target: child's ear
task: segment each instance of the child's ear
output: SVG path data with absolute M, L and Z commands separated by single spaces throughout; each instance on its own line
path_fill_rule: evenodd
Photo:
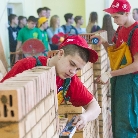
M 59 56 L 63 56 L 64 54 L 64 50 L 62 49 L 60 49 L 58 53 Z

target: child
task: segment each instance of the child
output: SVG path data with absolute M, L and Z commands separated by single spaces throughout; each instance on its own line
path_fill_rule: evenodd
M 98 44 L 103 44 L 108 53 L 110 61 L 110 63 L 112 71 L 103 73 L 100 78 L 96 79 L 98 83 L 106 83 L 106 79 L 107 81 L 110 77 L 111 79 L 111 91 L 112 123 L 113 137 L 116 138 L 136 138 L 136 137 L 138 130 L 138 38 L 138 22 L 136 22 L 133 18 L 131 13 L 130 12 L 131 7 L 128 1 L 126 0 L 114 0 L 110 8 L 103 10 L 111 14 L 116 24 L 119 25 L 119 30 L 118 28 L 116 34 L 113 39 L 114 44 L 113 46 L 109 45 L 107 41 L 103 38 L 99 36 L 93 36 L 90 38 L 96 37 L 100 40 Z
M 76 74 L 76 72 L 84 67 L 88 61 L 93 63 L 97 61 L 98 56 L 96 52 L 90 48 L 89 48 L 87 43 L 86 43 L 85 39 L 80 36 L 75 35 L 73 36 L 68 36 L 60 45 L 58 53 L 54 57 L 50 58 L 49 58 L 42 56 L 37 58 L 37 59 L 33 57 L 25 58 L 17 62 L 9 72 L 3 79 L 1 82 L 5 81 L 4 80 L 14 76 L 19 73 L 37 66 L 37 62 L 41 63 L 44 66 L 51 66 L 49 67 L 55 66 L 56 72 L 57 78 L 56 76 L 57 89 L 60 89 L 63 85 L 66 80 L 70 82 L 68 84 L 69 86 L 67 92 L 65 96 L 64 100 L 68 100 L 75 106 L 83 106 L 86 110 L 86 112 L 85 112 L 80 115 L 76 117 L 74 123 L 76 123 L 76 126 L 78 130 L 82 129 L 86 124 L 89 121 L 91 121 L 97 118 L 100 113 L 100 108 L 98 104 L 98 103 L 93 96 L 86 88 L 75 74 Z
M 42 41 L 45 47 L 45 50 L 44 55 L 47 55 L 47 52 L 51 50 L 48 42 L 48 37 L 46 32 L 45 29 L 47 29 L 48 25 L 48 19 L 45 17 L 40 17 L 38 20 L 38 28 L 40 29 L 40 33 L 42 38 Z
M 18 23 L 18 19 L 17 15 L 13 14 L 10 14 L 8 17 L 8 18 L 10 25 L 8 28 L 9 39 L 9 43 L 10 47 L 8 48 L 10 48 L 10 52 L 15 52 L 16 51 L 17 39 L 18 31 L 17 27 Z M 11 54 L 10 57 L 11 66 L 13 66 L 15 62 L 15 55 Z

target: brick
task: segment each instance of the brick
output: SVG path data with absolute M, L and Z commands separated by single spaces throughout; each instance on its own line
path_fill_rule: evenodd
M 30 132 L 26 134 L 25 138 L 32 138 L 32 133 Z
M 71 105 L 60 105 L 59 108 L 58 112 L 59 114 L 72 113 L 82 113 L 86 110 L 82 107 L 75 107 Z
M 0 137 L 3 138 L 23 138 L 25 134 L 24 127 L 24 122 L 22 121 L 18 123 L 5 122 L 1 122 L 0 125 L 1 126 L 0 131 Z
M 54 95 L 51 93 L 45 98 L 47 99 L 44 99 L 45 112 L 49 111 L 50 107 L 51 109 L 53 105 L 54 107 L 54 97 L 53 99 Z
M 41 124 L 42 132 L 44 132 L 49 125 L 50 123 L 49 117 L 50 118 L 49 114 L 46 113 L 41 120 Z
M 88 87 L 91 86 L 93 81 L 93 77 L 89 77 L 89 79 L 83 84 L 86 88 L 90 88 Z
M 54 130 L 53 130 L 55 133 L 58 132 L 59 128 L 60 127 L 56 125 L 59 125 L 57 121 L 57 118 L 54 118 L 53 123 L 52 121 L 54 128 Z
M 59 138 L 59 134 L 57 133 L 56 132 L 52 138 Z
M 107 59 L 104 60 L 104 61 L 99 64 L 97 63 L 96 65 L 96 62 L 93 66 L 94 70 L 96 69 L 100 69 L 100 71 L 103 67 L 104 69 L 104 66 L 107 66 Z
M 25 121 L 26 134 L 27 133 L 36 125 L 36 117 L 35 110 L 33 110 L 26 116 Z
M 49 111 L 49 116 L 50 118 L 49 119 L 51 123 L 54 119 L 56 115 L 55 108 L 55 106 L 53 106 Z
M 18 81 L 13 81 L 7 80 L 2 84 L 5 84 L 9 86 L 14 86 L 12 85 L 16 86 L 14 85 L 18 86 L 16 85 L 24 87 L 24 94 L 25 96 L 24 95 L 25 99 L 26 104 L 25 102 L 26 107 L 25 108 L 27 114 L 34 106 L 34 101 L 33 86 L 33 81 L 20 81 L 22 82 Z
M 36 121 L 38 122 L 42 117 L 45 113 L 45 110 L 44 101 L 41 101 L 41 103 L 39 103 L 35 109 L 36 117 Z
M 24 72 L 22 73 L 17 75 L 17 77 L 20 76 L 33 77 L 31 78 L 35 77 L 36 83 L 36 101 L 35 99 L 36 103 L 36 104 L 40 101 L 41 97 L 40 99 L 41 88 L 40 85 L 41 87 L 40 82 L 41 82 L 40 79 L 39 74 L 36 74 Z
M 84 138 L 84 137 L 83 133 L 75 133 L 72 138 Z
M 25 106 L 24 108 L 25 102 L 23 97 L 22 99 L 22 95 L 24 98 L 24 88 L 20 87 L 20 88 L 16 86 L 14 87 L 10 87 L 10 89 L 7 85 L 3 84 L 0 84 L 0 99 L 1 97 L 0 106 L 0 121 L 4 122 L 11 121 L 17 121 L 21 120 L 24 116 L 26 112 L 25 111 Z
M 52 123 L 48 126 L 47 131 L 47 137 L 45 138 L 52 138 L 54 135 L 54 131 L 53 133 L 54 127 Z
M 13 84 L 13 80 L 14 81 L 22 82 L 29 81 L 33 81 L 33 91 L 34 99 L 33 97 L 34 103 L 35 106 L 37 104 L 36 99 L 36 93 L 37 87 L 36 89 L 37 83 L 36 79 L 38 79 L 34 76 L 27 76 L 21 75 L 19 74 L 18 76 L 10 78 L 9 80 L 8 78 L 8 83 L 10 80 Z M 17 82 L 14 82 L 15 83 Z
M 47 138 L 46 135 L 47 137 L 47 132 L 44 132 L 41 136 L 40 138 Z
M 38 138 L 42 135 L 41 122 L 37 123 L 36 125 L 32 130 L 32 138 Z

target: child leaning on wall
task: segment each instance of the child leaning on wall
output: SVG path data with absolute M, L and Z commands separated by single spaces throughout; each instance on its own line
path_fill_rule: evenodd
M 98 57 L 97 53 L 95 51 L 88 47 L 88 45 L 85 39 L 80 36 L 76 35 L 72 35 L 74 36 L 69 36 L 60 44 L 58 54 L 52 57 L 53 58 L 48 58 L 44 56 L 41 56 L 37 58 L 33 57 L 31 57 L 25 58 L 17 62 L 9 72 L 3 79 L 1 82 L 11 77 L 13 77 L 17 74 L 34 67 L 37 66 L 37 62 L 43 66 L 48 66 L 50 67 L 55 66 L 56 72 L 56 81 L 58 93 L 62 93 L 60 92 L 61 86 L 64 93 L 64 97 L 63 100 L 67 101 L 69 100 L 73 105 L 77 107 L 80 106 L 84 107 L 86 111 L 80 115 L 76 116 L 74 123 L 76 123 L 76 126 L 78 130 L 82 129 L 87 123 L 88 122 L 93 120 L 97 118 L 99 115 L 101 111 L 98 103 L 94 97 L 86 88 L 79 79 L 76 75 L 77 71 L 81 69 L 85 66 L 87 62 L 91 62 L 93 63 L 97 61 Z M 62 100 L 58 101 L 61 102 Z

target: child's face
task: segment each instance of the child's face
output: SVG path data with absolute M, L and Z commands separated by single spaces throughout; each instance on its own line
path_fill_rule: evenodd
M 57 76 L 58 76 L 62 79 L 70 78 L 74 76 L 77 72 L 79 70 L 83 68 L 86 64 L 86 62 L 77 54 L 73 56 L 69 55 L 68 56 L 64 56 L 64 50 L 61 49 L 58 54 L 57 56 L 58 60 L 55 67 L 56 69 Z
M 73 17 L 67 21 L 71 22 L 69 23 L 72 24 L 74 23 L 74 17 Z
M 18 25 L 18 17 L 15 17 L 13 20 L 14 24 L 17 25 Z
M 27 24 L 27 22 L 26 18 L 23 18 L 22 20 L 22 24 L 25 25 Z
M 40 17 L 46 17 L 46 10 L 42 10 L 41 13 Z
M 82 25 L 83 25 L 84 20 L 83 19 L 82 17 L 79 21 L 79 24 Z
M 123 15 L 116 13 L 110 15 L 114 18 L 114 23 L 115 23 L 120 26 L 124 26 L 126 24 L 128 17 L 128 13 L 124 13 Z
M 36 23 L 32 21 L 31 21 L 26 24 L 28 24 L 28 28 L 31 29 L 33 29 L 36 25 Z
M 46 13 L 46 17 L 49 18 L 50 16 L 50 10 L 47 10 Z
M 48 26 L 48 21 L 47 21 L 43 24 L 43 28 L 46 29 Z
M 57 23 L 56 21 L 58 27 L 59 25 L 60 27 L 60 20 L 61 19 L 57 18 Z

